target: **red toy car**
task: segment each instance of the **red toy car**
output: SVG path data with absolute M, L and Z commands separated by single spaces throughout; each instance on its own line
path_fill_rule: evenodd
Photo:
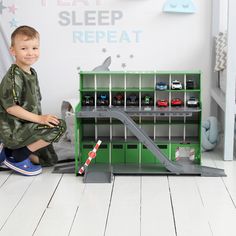
M 159 107 L 168 107 L 169 103 L 168 104 L 168 100 L 162 99 L 161 100 L 157 100 L 156 105 Z
M 171 101 L 171 106 L 182 106 L 183 105 L 183 101 L 181 99 L 177 98 L 173 98 Z
M 123 95 L 119 93 L 120 94 L 115 95 L 113 98 L 113 105 L 115 106 L 124 105 L 124 96 Z

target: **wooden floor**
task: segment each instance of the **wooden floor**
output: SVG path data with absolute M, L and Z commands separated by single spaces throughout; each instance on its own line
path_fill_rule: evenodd
M 72 174 L 52 174 L 50 169 L 44 169 L 43 174 L 36 177 L 25 177 L 7 172 L 0 172 L 0 236 L 26 236 L 30 235 L 41 236 L 63 236 L 67 235 L 86 236 L 158 236 L 236 236 L 236 161 L 223 162 L 220 152 L 216 151 L 203 154 L 203 165 L 225 168 L 227 177 L 178 177 L 156 176 L 116 176 L 112 184 L 83 184 L 81 177 L 76 177 Z

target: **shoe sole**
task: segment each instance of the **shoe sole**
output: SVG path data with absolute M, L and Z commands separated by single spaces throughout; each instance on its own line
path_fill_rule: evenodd
M 38 170 L 33 172 L 29 172 L 21 169 L 13 165 L 5 160 L 3 163 L 8 167 L 18 173 L 22 174 L 26 176 L 32 176 L 40 174 L 42 172 L 42 168 Z
M 3 143 L 0 143 L 0 155 L 3 149 Z M 2 159 L 0 162 L 0 167 L 2 165 L 5 159 Z

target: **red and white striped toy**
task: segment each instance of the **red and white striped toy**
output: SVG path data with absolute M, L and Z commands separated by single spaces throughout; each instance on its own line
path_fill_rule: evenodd
M 99 147 L 102 142 L 101 140 L 98 140 L 97 144 L 95 146 L 92 151 L 91 150 L 88 154 L 88 157 L 86 161 L 82 167 L 80 168 L 79 173 L 80 174 L 82 174 L 85 170 L 86 166 L 87 168 L 88 166 L 92 160 L 93 159 L 96 157 L 96 153 Z

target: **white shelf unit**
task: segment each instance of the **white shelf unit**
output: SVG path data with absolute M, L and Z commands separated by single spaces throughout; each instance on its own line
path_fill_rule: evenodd
M 224 160 L 233 160 L 234 148 L 234 136 L 235 116 L 236 112 L 235 95 L 236 65 L 236 29 L 235 25 L 236 19 L 236 0 L 212 0 L 212 41 L 214 38 L 220 31 L 227 30 L 227 57 L 226 80 L 226 90 L 225 95 L 221 90 L 218 85 L 218 79 L 219 73 L 217 73 L 212 70 L 211 97 L 213 100 L 211 113 L 214 115 L 219 116 L 218 107 L 222 110 L 224 119 Z M 213 58 L 215 58 L 214 51 L 213 47 Z M 225 22 L 225 27 L 221 25 Z M 212 68 L 215 66 L 212 63 Z M 227 15 L 226 12 L 226 7 L 227 9 Z

